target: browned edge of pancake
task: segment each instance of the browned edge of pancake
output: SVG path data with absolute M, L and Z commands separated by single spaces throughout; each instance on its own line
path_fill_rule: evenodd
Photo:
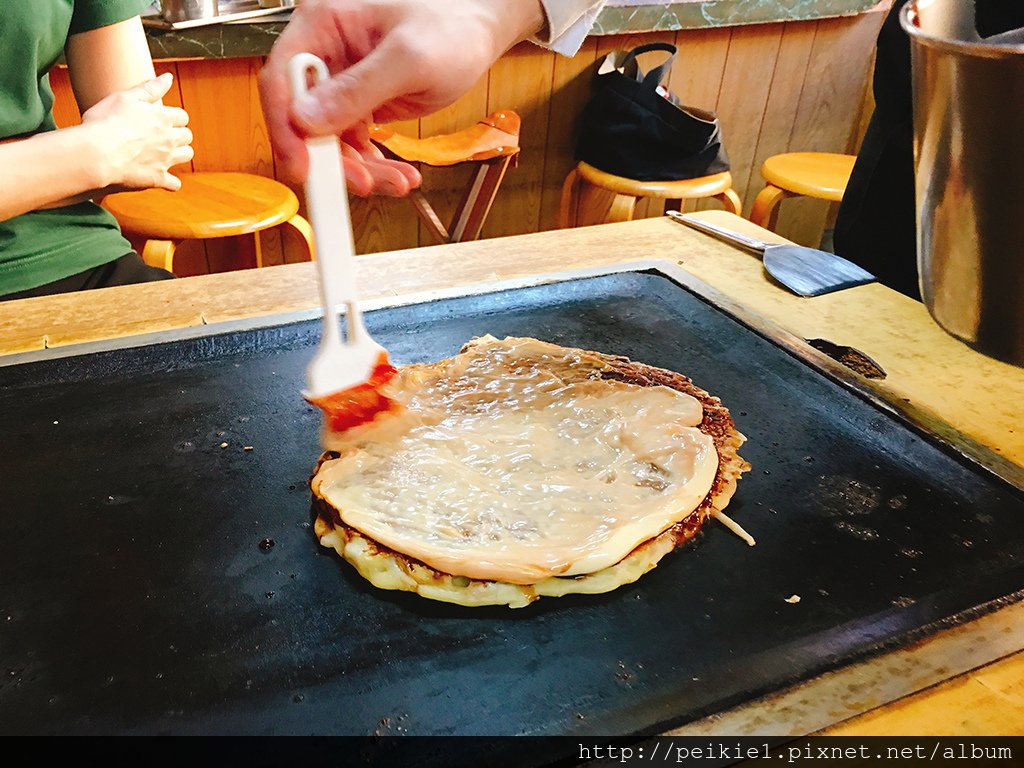
M 734 493 L 739 477 L 752 467 L 738 455 L 738 449 L 745 439 L 736 429 L 730 413 L 720 400 L 694 384 L 690 378 L 678 373 L 632 361 L 628 358 L 581 350 L 576 350 L 587 356 L 596 359 L 602 364 L 592 372 L 594 378 L 613 380 L 644 387 L 665 386 L 693 397 L 701 403 L 704 415 L 698 429 L 712 438 L 719 457 L 718 471 L 711 488 L 702 502 L 690 515 L 661 533 L 637 546 L 626 557 L 649 545 L 654 539 L 667 535 L 674 537 L 676 549 L 695 537 L 713 509 L 724 509 Z M 419 560 L 389 548 L 345 523 L 337 509 L 324 499 L 314 494 L 312 508 L 316 516 L 314 531 L 318 539 L 333 529 L 348 539 L 359 537 L 366 541 L 374 553 L 392 556 L 406 571 L 414 565 L 429 572 L 436 581 L 450 579 L 452 575 L 436 570 Z M 326 451 L 320 457 L 311 477 L 310 483 L 325 462 L 341 457 L 337 451 Z M 468 583 L 488 583 L 484 580 L 465 577 Z M 585 578 L 588 574 L 582 574 L 563 578 Z
M 343 522 L 338 511 L 321 497 L 313 496 L 312 509 L 316 516 L 314 523 L 314 533 L 319 538 L 332 531 L 336 531 L 346 539 L 361 538 L 368 544 L 372 555 L 385 555 L 394 558 L 407 573 L 414 567 L 427 570 L 435 582 L 442 582 L 454 576 L 437 570 L 417 559 L 391 549 Z M 643 542 L 628 553 L 620 562 L 652 544 L 654 540 L 667 535 L 673 537 L 675 547 L 679 547 L 696 536 L 707 518 L 712 506 L 709 496 L 699 507 L 687 517 L 654 537 Z M 583 579 L 592 574 L 581 574 L 573 576 L 556 576 L 552 578 L 571 579 Z M 488 581 L 464 577 L 467 584 L 484 584 Z M 326 452 L 321 459 L 327 460 L 338 457 L 332 452 Z M 527 587 L 531 585 L 517 585 L 517 587 Z

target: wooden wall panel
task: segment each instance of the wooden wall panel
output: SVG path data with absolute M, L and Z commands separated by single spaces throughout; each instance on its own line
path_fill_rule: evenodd
M 179 62 L 178 67 L 183 107 L 190 113 L 190 126 L 193 130 L 195 155 L 193 166 L 195 171 L 235 171 L 273 177 L 275 169 L 269 138 L 258 94 L 257 77 L 262 61 L 259 57 L 227 60 L 196 60 Z M 209 270 L 215 272 L 247 267 L 256 264 L 252 237 L 240 237 L 208 240 L 204 242 Z M 267 265 L 284 263 L 284 254 L 279 233 L 269 232 L 261 236 L 264 261 Z
M 670 80 L 670 89 L 687 105 L 717 111 L 724 75 L 734 36 L 737 40 L 739 46 L 746 30 L 729 28 L 713 28 L 701 30 L 682 30 L 677 33 L 676 44 L 680 51 L 680 58 Z M 701 201 L 688 201 L 684 207 L 685 212 L 710 207 L 714 204 Z M 732 130 L 731 126 L 726 128 L 724 134 Z
M 754 199 L 764 184 L 759 170 L 768 157 L 794 149 L 791 142 L 794 126 L 794 118 L 800 103 L 812 48 L 817 31 L 817 23 L 785 24 L 783 30 L 771 80 L 765 111 L 758 134 L 755 152 L 751 165 L 751 171 L 746 188 L 737 187 L 744 199 L 746 213 L 749 214 Z
M 353 228 L 359 239 L 357 245 L 361 252 L 374 252 L 413 247 L 418 243 L 418 221 L 408 200 L 379 196 L 368 198 L 351 197 L 350 206 L 353 222 Z M 412 137 L 419 137 L 419 120 L 411 120 L 394 123 L 392 127 L 397 131 Z
M 680 50 L 668 86 L 687 104 L 716 110 L 721 117 L 737 190 L 749 208 L 762 183 L 758 168 L 772 154 L 797 150 L 847 152 L 855 149 L 862 131 L 864 109 L 871 107 L 865 96 L 876 35 L 885 14 L 877 11 L 851 18 L 588 39 L 578 56 L 569 59 L 527 44 L 515 47 L 465 96 L 439 114 L 395 126 L 407 135 L 428 136 L 464 128 L 495 109 L 514 109 L 523 117 L 520 165 L 509 170 L 484 231 L 485 238 L 555 228 L 562 183 L 572 165 L 579 117 L 588 96 L 596 61 L 609 51 L 655 40 L 674 41 Z M 240 170 L 274 176 L 275 169 L 256 92 L 256 76 L 261 58 L 162 63 L 178 73 L 181 105 L 190 111 L 196 138 L 195 170 Z M 432 244 L 407 200 L 352 200 L 357 249 L 362 253 Z M 779 232 L 807 243 L 816 243 L 826 222 L 827 205 L 798 199 L 784 203 Z M 469 178 L 469 168 L 424 169 L 424 192 L 447 222 Z M 277 235 L 266 250 L 268 263 L 304 259 L 302 247 Z M 63 122 L 77 119 L 66 82 L 55 73 L 56 113 Z M 243 266 L 250 253 L 236 254 L 214 245 L 208 267 L 215 269 Z M 658 215 L 662 206 L 654 201 L 637 205 L 637 216 Z
M 737 46 L 742 45 L 742 41 L 749 33 L 750 28 L 713 28 L 704 30 L 685 30 L 677 32 L 676 43 L 680 53 L 670 78 L 670 89 L 686 104 L 712 110 L 717 110 L 723 77 L 734 34 L 737 39 Z
M 598 45 L 604 38 L 593 37 L 588 39 L 575 57 L 555 56 L 544 162 L 544 173 L 541 202 L 541 229 L 553 229 L 557 227 L 563 182 L 575 164 L 574 151 L 578 135 L 580 113 L 590 94 Z M 508 173 L 515 173 L 517 169 L 511 169 Z
M 771 24 L 753 28 L 732 46 L 723 73 L 717 108 L 730 161 L 734 187 L 742 192 L 749 187 L 774 75 L 786 24 Z
M 554 72 L 554 56 L 528 43 L 523 43 L 513 48 L 492 67 L 489 74 L 487 113 L 509 108 L 519 113 L 522 120 L 518 166 L 507 174 L 483 230 L 484 238 L 538 231 L 541 227 L 540 217 L 547 131 Z
M 819 22 L 807 66 L 807 72 L 798 107 L 793 120 L 790 149 L 804 151 L 847 152 L 859 125 L 874 47 L 882 15 L 877 13 L 850 19 L 827 19 Z M 781 205 L 778 230 L 797 242 L 812 246 L 818 246 L 829 215 L 829 203 L 799 197 Z
M 432 115 L 420 119 L 420 134 L 423 138 L 460 131 L 472 126 L 490 113 L 488 98 L 489 77 L 485 73 L 471 89 L 452 105 Z M 423 178 L 422 190 L 446 227 L 450 228 L 456 209 L 473 174 L 472 166 L 460 166 L 442 168 L 420 167 Z M 435 239 L 416 216 L 418 226 L 418 244 L 424 246 L 436 244 Z M 402 214 L 408 217 L 411 206 L 405 202 Z

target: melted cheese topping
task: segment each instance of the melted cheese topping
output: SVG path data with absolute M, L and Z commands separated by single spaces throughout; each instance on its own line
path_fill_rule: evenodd
M 595 377 L 602 363 L 581 353 L 529 339 L 484 339 L 454 358 L 432 366 L 407 366 L 384 390 L 405 408 L 347 432 L 325 434 L 326 448 L 342 452 L 341 458 L 324 463 L 313 484 L 314 490 L 339 511 L 344 522 L 386 546 L 449 574 L 517 584 L 533 584 L 546 578 L 593 573 L 619 562 L 638 546 L 689 515 L 709 493 L 716 475 L 719 460 L 712 439 L 697 428 L 704 415 L 700 402 L 667 387 L 643 387 Z

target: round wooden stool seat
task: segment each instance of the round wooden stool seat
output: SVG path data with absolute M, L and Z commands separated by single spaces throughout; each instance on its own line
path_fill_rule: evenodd
M 732 188 L 732 178 L 729 171 L 699 178 L 673 181 L 642 181 L 614 175 L 600 170 L 582 161 L 576 169 L 581 179 L 589 183 L 619 194 L 633 195 L 637 197 L 651 197 L 667 199 L 694 199 L 708 197 L 723 193 Z
M 104 199 L 103 206 L 113 214 L 124 231 L 147 238 L 143 256 L 146 262 L 172 271 L 174 248 L 179 241 L 248 235 L 257 235 L 257 267 L 262 265 L 258 236 L 258 232 L 280 225 L 289 225 L 302 236 L 313 257 L 312 238 L 309 225 L 298 213 L 300 203 L 292 190 L 276 180 L 252 174 L 223 172 L 201 172 L 181 175 L 182 188 L 175 192 L 157 189 L 111 194 Z
M 768 158 L 762 166 L 761 173 L 767 184 L 755 201 L 751 217 L 753 223 L 769 229 L 774 229 L 779 204 L 785 199 L 796 196 L 810 197 L 833 202 L 841 201 L 857 158 L 851 155 L 810 152 L 799 152 L 776 155 Z
M 762 168 L 762 175 L 767 182 L 794 194 L 813 197 L 837 202 L 841 200 L 853 169 L 856 158 L 852 155 L 804 152 L 781 154 L 768 158 Z
M 581 161 L 566 179 L 563 188 L 560 224 L 563 228 L 589 223 L 604 223 L 631 219 L 637 198 L 653 198 L 675 201 L 709 198 L 719 199 L 727 210 L 738 215 L 741 209 L 741 202 L 732 187 L 732 178 L 729 171 L 692 179 L 672 181 L 644 181 L 613 175 Z M 609 203 L 607 193 L 601 204 L 595 206 L 594 189 L 614 195 Z M 665 208 L 675 207 L 669 202 Z

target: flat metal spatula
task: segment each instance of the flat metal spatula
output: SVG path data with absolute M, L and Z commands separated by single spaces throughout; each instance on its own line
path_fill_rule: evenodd
M 834 254 L 797 245 L 769 244 L 722 227 L 670 210 L 666 215 L 683 224 L 761 256 L 766 271 L 779 283 L 797 295 L 808 297 L 817 296 L 875 281 L 875 277 L 857 265 Z
M 305 185 L 307 207 L 316 242 L 316 257 L 324 324 L 320 346 L 307 371 L 306 399 L 322 408 L 332 428 L 342 430 L 367 421 L 391 404 L 378 390 L 394 373 L 385 349 L 371 338 L 365 326 L 357 302 L 354 243 L 339 140 L 335 135 L 306 139 L 310 164 Z M 330 73 L 324 62 L 313 54 L 299 53 L 289 61 L 289 70 L 294 99 L 307 93 L 310 75 L 316 83 L 327 79 Z M 339 311 L 341 304 L 346 308 L 346 334 L 341 334 Z

